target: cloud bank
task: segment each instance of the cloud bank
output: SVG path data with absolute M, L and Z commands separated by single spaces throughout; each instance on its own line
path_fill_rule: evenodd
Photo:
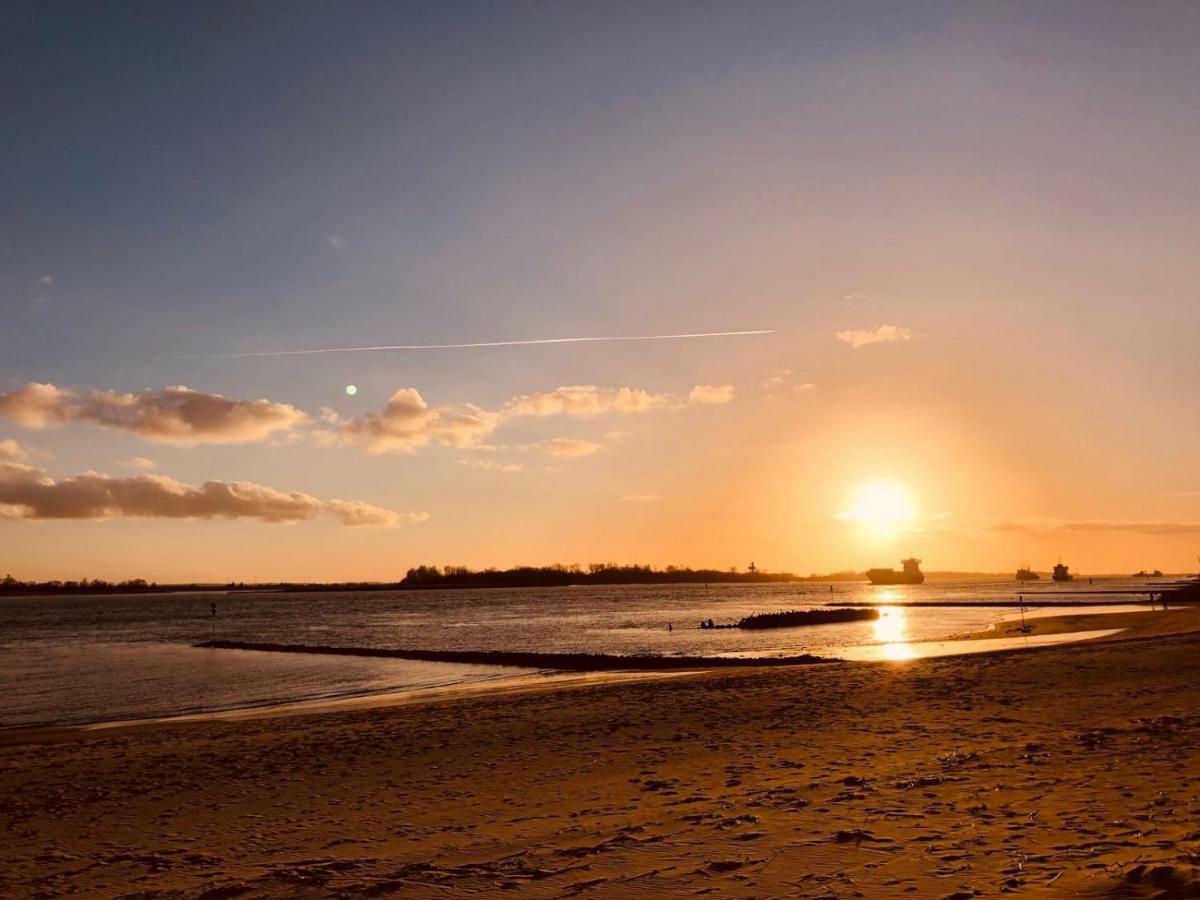
M 510 400 L 502 409 L 506 416 L 549 417 L 559 415 L 587 418 L 608 414 L 623 414 L 642 413 L 665 408 L 677 408 L 688 405 L 722 405 L 733 401 L 734 385 L 694 385 L 684 403 L 669 393 L 654 393 L 638 388 L 589 385 L 559 386 L 552 391 L 521 395 Z
M 523 470 L 523 466 L 515 463 L 503 463 L 495 460 L 481 459 L 459 459 L 458 464 L 468 467 L 475 468 L 482 470 L 509 474 L 519 472 Z
M 134 456 L 119 461 L 118 464 L 126 468 L 145 470 L 150 470 L 155 468 L 156 464 L 153 460 L 139 456 Z
M 530 416 L 543 417 L 557 415 L 566 415 L 576 417 L 593 417 L 608 413 L 639 413 L 667 406 L 672 402 L 669 395 L 651 393 L 644 390 L 625 387 L 615 388 L 590 385 L 560 386 L 553 391 L 522 395 L 510 400 L 504 407 L 505 414 L 512 416 Z
M 501 422 L 501 416 L 472 405 L 431 407 L 413 387 L 395 391 L 382 413 L 370 413 L 355 419 L 341 420 L 334 416 L 329 420 L 335 430 L 317 433 L 317 442 L 329 445 L 356 445 L 373 454 L 392 452 L 413 453 L 418 448 L 434 443 L 460 448 L 477 446 L 481 439 L 491 434 Z
M 785 392 L 799 394 L 808 394 L 815 391 L 816 387 L 813 383 L 800 381 L 798 375 L 792 369 L 786 368 L 774 369 L 769 376 L 761 383 L 765 398 L 772 401 Z
M 573 458 L 593 455 L 603 449 L 602 445 L 584 440 L 565 438 L 553 438 L 536 442 L 532 446 L 551 456 L 558 458 Z
M 52 384 L 30 383 L 15 391 L 0 395 L 0 415 L 26 427 L 37 429 L 75 423 L 86 423 L 135 434 L 147 440 L 186 447 L 201 444 L 237 444 L 261 441 L 280 431 L 288 431 L 306 422 L 307 416 L 290 405 L 264 400 L 231 400 L 220 395 L 194 391 L 184 386 L 122 394 L 110 391 L 62 389 Z
M 346 525 L 396 525 L 403 521 L 418 522 L 429 518 L 427 513 L 401 514 L 357 501 L 337 500 L 324 501 L 302 492 L 285 492 L 248 481 L 209 481 L 196 487 L 161 475 L 144 475 L 122 478 L 91 472 L 56 481 L 43 470 L 17 462 L 0 462 L 0 518 L 32 520 L 64 519 L 83 520 L 130 518 L 200 519 L 229 518 L 255 519 L 269 523 L 292 523 L 309 520 L 324 512 Z
M 734 393 L 734 386 L 729 384 L 720 386 L 708 385 L 695 385 L 688 395 L 688 402 L 692 405 L 722 405 L 730 403 L 733 399 Z
M 883 324 L 873 329 L 849 330 L 840 331 L 836 333 L 838 339 L 856 349 L 875 344 L 908 341 L 914 337 L 913 331 L 906 327 L 887 324 Z
M 12 439 L 0 440 L 0 462 L 19 462 L 27 458 L 29 454 L 25 448 Z
M 395 452 L 412 454 L 424 446 L 440 445 L 458 448 L 495 449 L 483 442 L 506 421 L 515 418 L 565 416 L 587 419 L 607 414 L 630 414 L 700 405 L 722 405 L 733 401 L 733 385 L 695 385 L 685 399 L 638 388 L 589 385 L 561 386 L 553 390 L 516 396 L 493 412 L 471 403 L 431 406 L 414 387 L 395 390 L 383 410 L 345 419 L 327 408 L 316 420 L 292 405 L 265 400 L 238 400 L 177 386 L 135 393 L 66 389 L 50 384 L 31 383 L 0 397 L 0 416 L 34 430 L 70 424 L 89 424 L 133 434 L 149 441 L 187 447 L 203 444 L 237 444 L 266 441 L 275 446 L 306 440 L 321 446 L 356 446 L 372 454 Z M 154 462 L 144 457 L 130 457 L 120 464 L 129 468 L 151 469 Z M 548 450 L 556 455 L 587 455 L 596 449 L 575 452 Z M 624 433 L 609 431 L 616 442 Z

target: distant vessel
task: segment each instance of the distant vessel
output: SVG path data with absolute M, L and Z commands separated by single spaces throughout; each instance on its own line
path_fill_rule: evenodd
M 1055 582 L 1067 582 L 1073 580 L 1074 576 L 1069 573 L 1068 566 L 1059 562 L 1054 566 L 1052 578 Z
M 1026 567 L 1022 567 L 1017 570 L 1015 577 L 1017 581 L 1035 581 L 1040 580 L 1040 575 L 1036 572 Z
M 1135 573 L 1133 577 L 1138 578 L 1159 577 L 1163 577 L 1163 572 L 1157 569 L 1152 572 L 1148 572 L 1144 570 Z
M 909 558 L 901 561 L 903 565 L 903 571 L 898 571 L 893 568 L 873 568 L 867 571 L 866 575 L 872 584 L 880 585 L 901 584 L 919 584 L 924 582 L 925 578 L 919 567 L 921 560 L 914 558 Z

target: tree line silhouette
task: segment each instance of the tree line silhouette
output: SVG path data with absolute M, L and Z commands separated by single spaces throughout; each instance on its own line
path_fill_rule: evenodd
M 8 575 L 0 581 L 0 595 L 43 595 L 106 594 L 201 591 L 230 591 L 315 592 L 489 588 L 556 587 L 576 585 L 663 584 L 691 583 L 716 584 L 728 583 L 757 584 L 814 581 L 861 580 L 862 574 L 851 572 L 803 576 L 788 572 L 767 572 L 752 566 L 746 570 L 705 568 L 696 569 L 671 565 L 661 568 L 650 565 L 608 563 L 556 564 L 545 566 L 520 566 L 507 569 L 488 568 L 476 570 L 456 565 L 420 565 L 408 569 L 403 579 L 393 582 L 300 583 L 296 582 L 158 583 L 136 578 L 113 582 L 102 579 L 23 581 Z

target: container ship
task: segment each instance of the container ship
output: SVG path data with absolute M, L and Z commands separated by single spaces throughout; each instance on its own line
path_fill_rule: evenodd
M 905 584 L 919 584 L 924 582 L 925 578 L 919 567 L 921 560 L 914 558 L 901 560 L 903 568 L 900 572 L 892 568 L 872 568 L 865 573 L 871 584 L 880 585 Z

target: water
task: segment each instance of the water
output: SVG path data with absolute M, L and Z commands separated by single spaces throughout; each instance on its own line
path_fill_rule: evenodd
M 1014 598 L 1015 583 L 941 582 L 915 586 L 876 587 L 863 584 L 827 584 L 622 586 L 430 592 L 190 594 L 0 598 L 0 727 L 80 723 L 192 713 L 381 692 L 464 685 L 501 680 L 529 670 L 400 660 L 310 656 L 196 649 L 191 645 L 209 639 L 440 650 L 501 650 L 627 654 L 770 656 L 810 652 L 836 656 L 838 649 L 866 644 L 897 644 L 986 628 L 1015 612 L 1004 608 L 894 608 L 878 621 L 765 631 L 699 630 L 701 618 L 730 623 L 752 613 L 816 606 L 832 600 L 883 603 L 928 599 L 969 602 Z M 1021 590 L 1033 610 L 1040 591 L 1144 589 L 1146 580 L 1026 586 Z

